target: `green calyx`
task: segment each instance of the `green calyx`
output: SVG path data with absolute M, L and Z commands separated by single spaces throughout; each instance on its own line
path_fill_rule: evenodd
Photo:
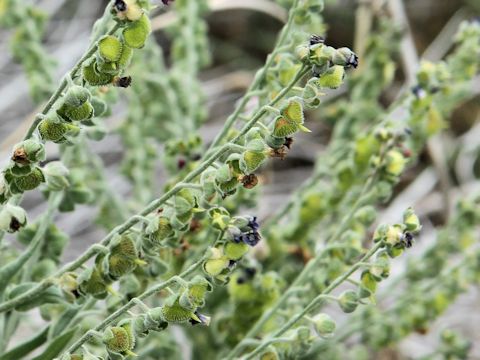
M 65 136 L 70 134 L 74 135 L 78 132 L 79 128 L 76 126 L 55 121 L 48 118 L 41 121 L 38 127 L 38 130 L 42 139 L 46 141 L 51 141 L 57 143 L 62 143 L 67 140 Z
M 90 100 L 91 96 L 90 92 L 85 88 L 81 86 L 76 85 L 72 85 L 68 90 L 65 95 L 64 99 L 64 103 L 69 106 L 72 107 L 76 107 L 80 106 L 86 102 Z
M 343 66 L 338 65 L 334 65 L 321 75 L 318 81 L 319 86 L 324 88 L 335 89 L 342 85 L 345 74 L 345 70 Z
M 127 329 L 123 327 L 117 326 L 115 327 L 110 327 L 105 331 L 102 339 L 108 351 L 115 353 L 124 354 L 128 354 L 133 349 L 134 345 L 134 341 L 132 341 L 133 334 L 131 334 L 131 329 Z
M 41 183 L 45 181 L 45 179 L 42 170 L 39 168 L 35 168 L 33 171 L 26 175 L 22 176 L 18 176 L 13 179 L 15 185 L 19 190 L 24 191 L 32 190 L 38 187 Z
M 107 257 L 108 265 L 108 275 L 114 278 L 118 278 L 132 272 L 140 262 L 138 258 L 138 252 L 136 248 L 135 242 L 128 235 L 124 235 L 115 246 L 112 247 L 110 253 Z
M 150 21 L 147 15 L 143 14 L 138 21 L 134 22 L 128 26 L 123 30 L 123 37 L 125 44 L 129 47 L 133 48 L 138 49 L 142 48 L 145 44 L 147 38 L 151 31 L 151 26 Z
M 111 35 L 106 36 L 99 40 L 98 45 L 98 52 L 100 56 L 104 61 L 109 62 L 115 62 L 119 60 L 122 54 L 123 46 L 122 42 L 115 36 Z
M 94 60 L 82 67 L 82 74 L 83 78 L 89 85 L 94 86 L 99 86 L 108 85 L 112 83 L 114 75 L 105 73 L 100 72 L 97 68 L 97 62 Z

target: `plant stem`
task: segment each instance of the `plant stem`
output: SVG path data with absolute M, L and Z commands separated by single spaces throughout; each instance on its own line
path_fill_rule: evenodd
M 245 336 L 244 339 L 255 337 L 265 324 L 276 312 L 281 307 L 282 307 L 290 296 L 293 290 L 302 284 L 308 277 L 313 269 L 317 267 L 326 252 L 331 249 L 329 246 L 317 255 L 306 265 L 302 271 L 283 294 L 271 308 L 264 313 Z M 343 232 L 347 230 L 348 225 L 356 210 L 362 206 L 365 199 L 365 194 L 370 188 L 373 182 L 374 174 L 372 174 L 365 184 L 356 202 L 352 206 L 333 235 L 327 239 L 326 243 L 339 238 Z M 227 356 L 226 359 L 232 359 L 239 351 L 243 346 L 243 339 L 231 351 Z
M 90 48 L 75 65 L 72 69 L 63 79 L 60 85 L 55 92 L 48 101 L 39 115 L 46 115 L 52 108 L 60 97 L 63 91 L 64 91 L 68 84 L 67 78 L 69 77 L 73 79 L 77 74 L 81 68 L 84 62 L 94 55 L 97 49 L 97 43 L 95 42 Z M 37 116 L 25 135 L 24 140 L 30 139 L 42 119 L 42 116 Z M 117 24 L 105 34 L 108 35 L 112 35 L 119 29 L 120 25 Z
M 254 80 L 248 89 L 247 92 L 237 106 L 235 110 L 227 119 L 224 126 L 220 132 L 215 138 L 211 144 L 208 150 L 210 150 L 219 145 L 223 139 L 227 136 L 228 132 L 244 109 L 250 97 L 251 92 L 257 90 L 260 86 L 265 77 L 267 71 L 272 65 L 275 59 L 275 56 L 283 45 L 288 37 L 291 28 L 293 24 L 294 16 L 295 11 L 299 4 L 299 0 L 295 0 L 290 10 L 288 19 L 280 34 L 279 39 L 275 48 L 269 56 L 263 68 L 256 73 Z
M 183 188 L 192 186 L 189 184 L 218 159 L 228 152 L 231 148 L 235 149 L 237 147 L 230 144 L 236 144 L 268 111 L 262 108 L 251 119 L 231 142 L 224 145 L 205 160 L 185 177 L 182 182 L 177 184 L 163 195 L 159 198 L 153 201 L 139 213 L 131 217 L 122 224 L 113 229 L 110 233 L 103 238 L 99 244 L 104 247 L 108 245 L 111 240 L 115 235 L 124 233 L 140 221 L 137 216 L 146 216 L 157 209 Z M 43 280 L 35 287 L 13 299 L 0 304 L 0 313 L 10 310 L 28 301 L 36 296 L 46 289 L 54 284 L 55 279 L 67 272 L 75 270 L 92 257 L 97 254 L 99 250 L 98 246 L 93 245 L 74 261 L 64 266 L 54 274 L 48 278 Z M 267 105 L 272 107 L 279 102 L 290 90 L 309 70 L 307 67 L 303 66 L 297 73 L 293 80 Z
M 191 274 L 200 267 L 204 260 L 206 259 L 207 255 L 204 255 L 201 259 L 193 264 L 177 276 L 171 277 L 170 279 L 152 287 L 137 297 L 136 299 L 141 301 L 149 297 L 175 283 L 178 282 L 179 278 L 184 278 Z M 125 305 L 118 309 L 93 329 L 93 331 L 99 332 L 103 330 L 136 305 L 137 305 L 136 300 L 132 299 Z M 66 354 L 71 354 L 75 351 L 91 338 L 91 334 L 87 331 L 83 336 L 67 349 Z
M 245 360 L 252 359 L 270 344 L 272 340 L 282 335 L 314 308 L 322 303 L 326 300 L 326 296 L 341 284 L 357 270 L 370 258 L 384 245 L 382 242 L 378 242 L 355 264 L 347 271 L 343 274 L 335 279 L 323 292 L 316 297 L 300 312 L 294 316 L 278 330 L 274 332 L 272 338 L 266 340 L 253 351 L 246 356 Z

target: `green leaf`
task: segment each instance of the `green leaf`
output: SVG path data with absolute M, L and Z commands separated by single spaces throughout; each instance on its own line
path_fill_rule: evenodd
M 58 355 L 59 355 L 72 339 L 76 331 L 80 328 L 77 326 L 52 340 L 43 353 L 39 355 L 31 360 L 49 360 L 53 359 Z
M 49 331 L 50 326 L 46 326 L 42 331 L 31 338 L 20 344 L 6 353 L 0 356 L 0 360 L 16 360 L 24 358 L 28 354 L 45 343 L 47 340 L 47 335 Z

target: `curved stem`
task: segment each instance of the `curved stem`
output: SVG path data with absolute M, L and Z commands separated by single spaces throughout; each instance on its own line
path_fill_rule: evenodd
M 326 295 L 330 293 L 341 284 L 357 270 L 362 266 L 362 264 L 372 257 L 380 248 L 384 246 L 383 242 L 378 242 L 355 264 L 347 271 L 343 274 L 335 279 L 323 292 L 316 297 L 300 312 L 294 316 L 278 330 L 274 332 L 272 338 L 265 341 L 245 357 L 245 360 L 252 359 L 270 344 L 270 341 L 280 336 L 290 329 L 293 325 L 304 317 L 308 313 L 327 299 Z
M 118 309 L 93 329 L 93 331 L 99 332 L 103 330 L 132 308 L 137 305 L 139 301 L 142 301 L 175 283 L 182 283 L 184 277 L 186 277 L 191 274 L 200 267 L 204 260 L 206 259 L 207 255 L 204 255 L 201 259 L 193 264 L 177 276 L 171 277 L 170 279 L 152 287 L 134 299 L 132 299 L 125 305 Z M 69 347 L 65 353 L 70 354 L 74 352 L 90 339 L 91 335 L 88 331 L 82 337 Z
M 299 0 L 295 0 L 290 10 L 288 19 L 286 24 L 283 28 L 279 37 L 276 47 L 268 57 L 264 67 L 256 73 L 254 80 L 248 89 L 247 92 L 237 106 L 235 110 L 227 119 L 224 126 L 220 132 L 215 138 L 208 149 L 209 150 L 219 145 L 223 139 L 224 139 L 235 122 L 244 109 L 247 103 L 251 97 L 251 93 L 259 88 L 265 77 L 267 71 L 272 65 L 275 59 L 275 56 L 284 44 L 290 32 L 290 30 L 293 24 L 294 16 L 295 11 L 299 4 Z
M 97 43 L 95 42 L 90 48 L 75 65 L 72 69 L 63 79 L 60 85 L 44 107 L 39 115 L 46 115 L 52 108 L 60 97 L 62 93 L 68 85 L 68 78 L 73 79 L 77 74 L 81 68 L 84 62 L 94 55 L 97 49 Z M 24 140 L 28 139 L 32 136 L 38 125 L 42 121 L 42 116 L 37 116 L 25 135 Z M 115 26 L 106 33 L 106 35 L 112 35 L 119 29 L 120 25 L 116 24 Z
M 258 333 L 269 319 L 283 306 L 292 293 L 293 289 L 299 287 L 309 276 L 312 270 L 316 268 L 322 259 L 324 254 L 331 249 L 330 245 L 317 255 L 309 262 L 307 264 L 302 271 L 283 294 L 271 308 L 261 316 L 245 336 L 244 339 L 251 338 L 257 335 Z M 327 239 L 326 243 L 332 242 L 333 240 L 338 239 L 347 228 L 349 223 L 357 209 L 360 208 L 365 200 L 365 195 L 368 191 L 373 183 L 374 176 L 373 174 L 365 184 L 356 202 L 352 206 L 333 235 Z M 226 359 L 232 359 L 239 351 L 243 346 L 243 339 L 235 346 L 227 356 Z
M 191 186 L 191 182 L 197 178 L 202 173 L 213 163 L 231 150 L 236 148 L 236 144 L 268 111 L 262 108 L 251 119 L 231 142 L 224 145 L 211 155 L 185 177 L 182 182 L 176 185 L 159 198 L 153 201 L 139 213 L 133 216 L 123 223 L 115 228 L 106 236 L 101 241 L 98 245 L 107 246 L 115 235 L 124 233 L 132 227 L 137 224 L 139 220 L 136 215 L 145 216 L 158 209 L 183 188 Z M 36 296 L 46 289 L 54 284 L 55 279 L 67 272 L 75 270 L 92 257 L 98 253 L 98 249 L 93 245 L 74 261 L 64 266 L 51 276 L 43 280 L 35 287 L 13 299 L 0 304 L 0 313 L 10 310 L 28 301 Z M 309 70 L 307 67 L 303 66 L 297 73 L 294 78 L 287 87 L 282 90 L 268 105 L 273 106 L 286 96 L 290 90 Z

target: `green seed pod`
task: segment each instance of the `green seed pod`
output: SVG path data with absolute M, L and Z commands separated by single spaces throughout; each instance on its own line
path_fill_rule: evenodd
M 127 235 L 123 235 L 117 244 L 111 248 L 110 254 L 105 258 L 108 263 L 108 275 L 115 279 L 132 272 L 136 267 L 139 261 L 138 256 L 138 252 L 135 243 L 131 237 Z
M 117 62 L 119 69 L 126 69 L 130 64 L 132 57 L 133 53 L 133 49 L 127 46 L 123 46 L 122 51 L 122 53 L 118 61 Z
M 106 347 L 108 351 L 115 353 L 125 354 L 130 352 L 133 348 L 134 345 L 131 341 L 131 336 L 125 328 L 117 326 L 118 327 L 110 327 L 105 330 L 102 340 Z
M 45 160 L 45 149 L 43 144 L 38 141 L 34 139 L 27 139 L 21 143 L 17 144 L 14 148 L 12 159 L 15 163 L 22 165 L 27 165 L 41 161 Z
M 42 139 L 46 141 L 51 141 L 57 143 L 62 143 L 66 141 L 65 135 L 75 135 L 80 129 L 76 126 L 55 121 L 47 118 L 47 119 L 41 121 L 38 127 L 39 132 Z
M 87 295 L 91 295 L 96 298 L 104 298 L 107 293 L 107 288 L 108 284 L 103 277 L 99 269 L 95 266 L 82 272 L 78 278 L 78 289 L 81 294 Z
M 110 74 L 102 73 L 98 72 L 96 68 L 96 61 L 93 60 L 83 66 L 82 71 L 82 75 L 84 80 L 90 84 L 88 85 L 95 86 L 99 86 L 111 84 L 114 76 Z
M 76 85 L 72 85 L 67 91 L 64 98 L 64 103 L 70 107 L 76 107 L 80 106 L 86 102 L 90 100 L 91 96 L 90 91 L 84 87 Z
M 194 314 L 193 314 L 191 310 L 183 308 L 179 303 L 177 296 L 174 296 L 164 302 L 166 303 L 161 307 L 162 317 L 166 322 L 171 323 L 183 323 L 191 319 Z
M 67 107 L 65 114 L 72 121 L 81 121 L 85 120 L 90 119 L 93 117 L 93 108 L 89 101 L 88 101 L 77 107 Z
M 36 188 L 43 182 L 45 182 L 45 178 L 41 169 L 39 168 L 35 168 L 32 172 L 26 175 L 17 177 L 14 178 L 14 183 L 16 187 L 22 191 L 25 191 L 32 190 Z
M 248 174 L 252 173 L 259 168 L 266 159 L 266 156 L 264 152 L 261 152 L 251 151 L 248 150 L 244 152 L 240 161 L 240 167 L 243 173 Z
M 281 116 L 280 116 L 275 119 L 274 126 L 272 134 L 275 137 L 280 138 L 284 138 L 293 134 L 297 132 L 299 129 L 296 123 L 285 118 Z
M 9 233 L 14 233 L 27 224 L 27 218 L 25 210 L 22 208 L 8 203 L 2 207 L 0 211 L 0 231 L 5 231 Z
M 407 162 L 407 161 L 404 156 L 400 151 L 396 150 L 390 150 L 386 155 L 386 171 L 388 174 L 396 177 L 400 175 L 403 171 Z
M 322 74 L 318 80 L 318 85 L 324 88 L 335 89 L 342 85 L 345 74 L 345 70 L 343 66 L 335 65 Z
M 143 47 L 147 38 L 151 31 L 151 26 L 150 21 L 147 15 L 143 14 L 139 20 L 131 24 L 123 30 L 123 38 L 127 46 L 131 48 L 139 49 Z
M 174 207 L 177 215 L 181 215 L 186 214 L 192 211 L 192 210 L 196 205 L 196 200 L 191 190 L 186 188 L 182 188 L 175 196 L 174 201 L 175 206 Z
M 115 62 L 119 60 L 122 54 L 123 45 L 117 37 L 112 35 L 108 35 L 100 39 L 98 43 L 98 52 L 100 56 L 104 61 L 109 62 Z
M 271 148 L 274 149 L 279 149 L 283 147 L 285 143 L 285 137 L 277 137 L 271 134 L 268 134 L 265 140 L 267 145 Z
M 145 230 L 145 232 L 152 244 L 157 245 L 155 246 L 160 246 L 162 241 L 168 238 L 174 234 L 174 231 L 168 218 L 163 216 L 161 217 L 154 217 L 148 225 Z
M 215 207 L 208 210 L 208 216 L 210 217 L 211 221 L 211 225 L 215 228 L 222 231 L 226 230 L 231 219 L 229 213 L 225 208 L 221 207 Z
M 351 290 L 346 290 L 340 294 L 338 302 L 343 312 L 347 313 L 351 313 L 356 310 L 357 307 L 359 303 L 359 298 L 356 292 L 355 292 Z
M 413 209 L 414 208 L 408 207 L 403 214 L 403 222 L 406 226 L 406 230 L 414 233 L 420 231 L 421 227 L 419 218 L 418 217 L 415 213 Z
M 225 256 L 223 254 L 221 250 L 217 248 L 210 248 L 211 255 L 209 259 L 204 262 L 203 267 L 204 271 L 209 275 L 213 277 L 220 275 L 229 265 L 229 259 Z
M 321 314 L 317 314 L 312 320 L 314 325 L 315 330 L 320 337 L 327 338 L 332 337 L 336 329 L 336 323 L 328 314 L 322 313 Z
M 238 260 L 244 256 L 248 251 L 249 250 L 249 246 L 243 242 L 239 243 L 231 242 L 227 242 L 224 246 L 224 252 L 226 257 L 231 260 Z
M 299 98 L 292 98 L 290 99 L 289 99 L 287 104 L 280 110 L 282 116 L 289 120 L 294 122 L 297 124 L 303 124 L 304 122 L 304 118 L 303 107 L 302 103 L 297 99 Z
M 366 298 L 371 296 L 375 294 L 377 286 L 377 283 L 374 276 L 367 270 L 366 270 L 362 273 L 361 278 L 361 283 L 359 293 L 359 297 L 362 298 Z
M 182 294 L 179 299 L 179 304 L 184 308 L 195 312 L 195 309 L 204 305 L 204 300 L 206 292 L 211 291 L 212 287 L 210 283 L 203 277 L 197 275 L 190 281 L 187 288 Z
M 272 347 L 269 349 L 261 353 L 261 354 L 259 357 L 260 360 L 279 360 L 280 358 L 276 350 Z
M 120 71 L 118 67 L 117 63 L 113 62 L 106 62 L 100 61 L 102 62 L 97 62 L 97 70 L 102 74 L 109 74 L 113 76 L 116 75 L 118 75 Z
M 320 91 L 320 86 L 318 82 L 318 78 L 314 77 L 309 80 L 306 85 L 302 93 L 302 98 L 306 106 L 313 109 L 317 108 L 321 103 L 321 97 L 325 94 Z
M 403 230 L 401 226 L 397 224 L 396 225 L 388 226 L 385 236 L 385 242 L 391 246 L 395 246 L 395 245 L 399 244 L 402 239 L 403 235 Z

